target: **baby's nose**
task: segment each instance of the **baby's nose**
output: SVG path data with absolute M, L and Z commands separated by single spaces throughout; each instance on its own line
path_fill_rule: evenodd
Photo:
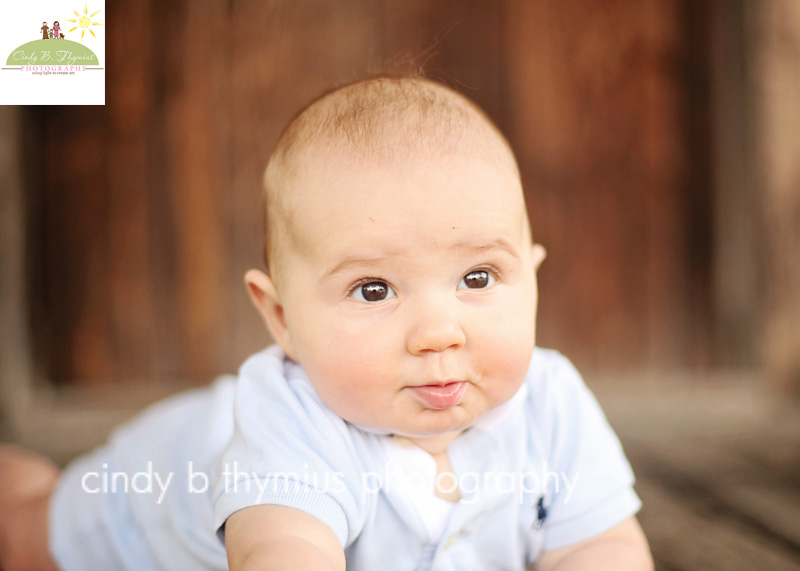
M 467 340 L 458 318 L 458 313 L 450 304 L 441 302 L 435 303 L 429 303 L 419 308 L 414 321 L 408 335 L 407 346 L 410 353 L 418 355 L 428 352 L 440 352 L 452 348 L 457 348 L 463 346 Z

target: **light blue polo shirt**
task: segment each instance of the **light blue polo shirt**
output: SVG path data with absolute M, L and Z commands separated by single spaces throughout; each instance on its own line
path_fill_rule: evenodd
M 344 547 L 349 570 L 447 570 L 522 569 L 544 550 L 568 545 L 605 531 L 638 511 L 640 502 L 633 490 L 633 474 L 618 442 L 595 400 L 569 362 L 556 352 L 536 348 L 524 386 L 508 402 L 485 415 L 450 445 L 448 451 L 462 500 L 448 503 L 433 496 L 434 462 L 422 449 L 404 446 L 392 437 L 368 433 L 342 420 L 322 403 L 301 367 L 286 359 L 278 347 L 270 347 L 247 360 L 236 377 L 222 377 L 209 388 L 185 393 L 157 404 L 115 432 L 107 445 L 73 462 L 62 475 L 50 505 L 50 547 L 62 569 L 227 569 L 223 524 L 234 511 L 262 503 L 285 505 L 306 511 L 329 525 Z
M 322 403 L 303 370 L 274 348 L 251 359 L 240 371 L 234 435 L 222 458 L 223 474 L 215 489 L 215 523 L 224 537 L 224 522 L 235 511 L 261 503 L 285 505 L 300 509 L 324 521 L 336 534 L 345 549 L 348 570 L 391 569 L 522 569 L 545 549 L 561 547 L 601 533 L 637 512 L 641 503 L 632 488 L 634 477 L 619 443 L 596 402 L 569 361 L 556 352 L 536 348 L 525 383 L 511 400 L 485 415 L 450 445 L 448 451 L 462 498 L 448 510 L 432 493 L 436 469 L 432 458 L 420 449 L 400 450 L 391 437 L 366 432 L 342 420 Z M 425 515 L 440 521 L 434 530 L 426 522 Z

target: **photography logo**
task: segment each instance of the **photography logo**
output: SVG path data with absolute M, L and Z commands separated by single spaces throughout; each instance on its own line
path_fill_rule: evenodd
M 75 75 L 96 69 L 103 69 L 97 56 L 88 45 L 93 39 L 99 41 L 92 27 L 105 25 L 97 20 L 102 9 L 89 13 L 88 2 L 85 3 L 83 14 L 73 9 L 75 18 L 66 18 L 62 20 L 43 20 L 35 39 L 17 47 L 8 56 L 3 71 L 16 70 L 35 76 Z M 32 31 L 38 26 L 38 22 L 31 22 Z

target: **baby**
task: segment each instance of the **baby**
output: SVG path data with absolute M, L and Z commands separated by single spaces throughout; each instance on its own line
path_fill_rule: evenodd
M 24 485 L 12 483 L 4 494 L 8 508 L 1 554 L 12 564 L 34 561 L 32 568 L 95 569 L 433 569 L 651 569 L 649 548 L 634 515 L 640 507 L 628 462 L 597 404 L 570 363 L 558 353 L 535 347 L 536 272 L 546 253 L 532 241 L 516 160 L 505 138 L 474 104 L 450 89 L 426 79 L 381 77 L 351 84 L 322 96 L 296 117 L 278 143 L 265 171 L 267 273 L 253 269 L 244 276 L 251 298 L 278 344 L 246 360 L 237 378 L 223 377 L 211 387 L 165 400 L 114 433 L 109 444 L 72 463 L 57 477 L 45 461 L 6 449 L 2 457 L 6 481 L 11 466 L 45 482 L 22 493 Z

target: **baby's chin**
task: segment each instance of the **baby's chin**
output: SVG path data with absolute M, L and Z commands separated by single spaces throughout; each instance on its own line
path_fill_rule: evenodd
M 458 435 L 469 427 L 471 423 L 466 423 L 450 424 L 439 426 L 432 426 L 428 424 L 421 426 L 408 426 L 408 425 L 388 427 L 382 426 L 366 426 L 362 424 L 349 422 L 364 432 L 381 435 L 396 436 L 411 439 L 418 439 L 443 437 L 447 435 Z
M 463 404 L 444 410 L 417 410 L 413 412 L 408 411 L 405 418 L 386 418 L 386 424 L 365 422 L 364 418 L 356 419 L 340 414 L 348 423 L 367 433 L 397 436 L 409 439 L 429 439 L 440 438 L 455 434 L 456 436 L 467 429 L 481 416 L 488 411 L 476 411 L 474 406 L 467 406 Z
M 433 439 L 451 436 L 456 437 L 470 427 L 473 423 L 475 419 L 461 417 L 457 421 L 441 422 L 428 422 L 412 426 L 399 426 L 388 432 L 395 436 L 399 436 L 410 439 Z M 436 411 L 438 414 L 442 411 Z

